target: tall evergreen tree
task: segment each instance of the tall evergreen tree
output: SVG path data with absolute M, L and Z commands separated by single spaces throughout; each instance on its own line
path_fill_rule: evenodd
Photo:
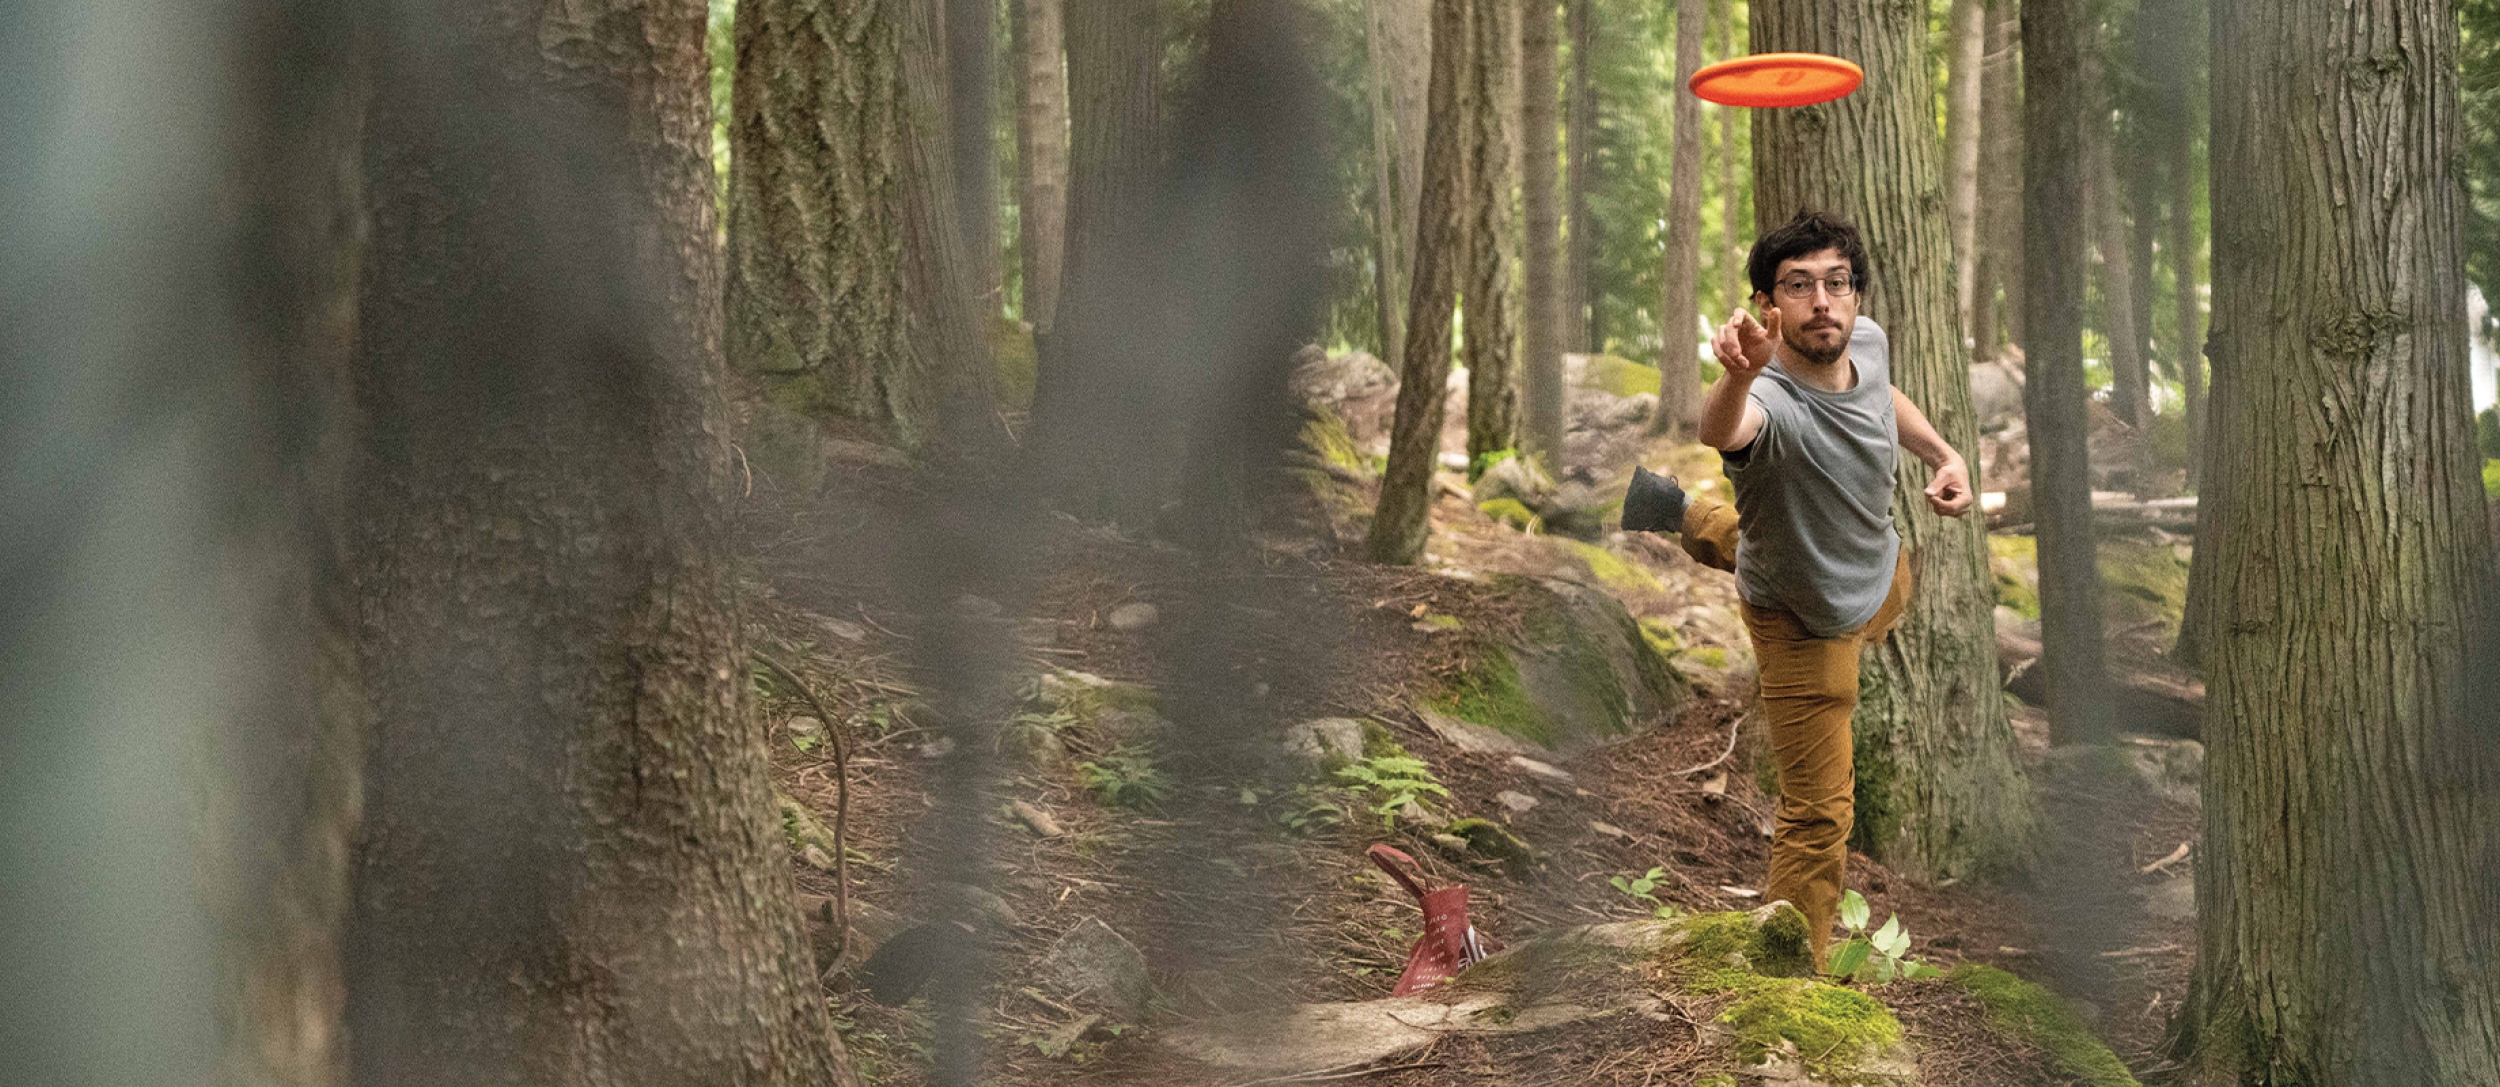
M 363 266 L 354 394 L 365 425 L 351 489 L 358 658 L 369 722 L 346 976 L 351 1079 L 359 1084 L 826 1084 L 847 1080 L 799 923 L 752 698 L 720 498 L 732 484 L 718 424 L 721 319 L 702 4 L 459 4 L 412 0 L 393 5 L 383 26 L 363 161 L 372 228 Z M 752 33 L 789 26 L 760 4 L 739 21 Z
M 2061 745 L 2107 743 L 2112 725 L 2099 601 L 2099 572 L 2091 529 L 2090 484 L 2087 469 L 2087 397 L 2082 350 L 2086 224 L 2076 214 L 2090 184 L 2086 126 L 2099 120 L 2082 103 L 2099 101 L 2085 77 L 2085 50 L 2091 48 L 2082 0 L 2024 0 L 2022 15 L 2024 126 L 2024 253 L 2021 286 L 2027 378 L 2025 396 L 2037 530 L 2043 641 L 2052 741 Z
M 2002 344 L 2021 341 L 2023 216 L 2022 79 L 2020 68 L 2020 0 L 1990 0 L 1986 59 L 1982 79 L 1982 163 L 1980 197 L 1982 208 L 1976 239 L 1979 271 L 1974 281 L 1971 332 L 1977 359 L 1995 358 Z
M 1574 352 L 1594 352 L 1603 346 L 1592 303 L 1597 225 L 1590 212 L 1590 192 L 1598 162 L 1594 132 L 1598 116 L 1594 53 L 1597 41 L 1593 0 L 1567 0 L 1567 30 L 1571 43 L 1570 89 L 1565 123 L 1568 154 L 1565 184 L 1567 236 L 1564 264 L 1564 348 Z
M 1702 63 L 1706 10 L 1705 0 L 1678 0 L 1675 36 L 1674 141 L 1659 308 L 1661 350 L 1659 403 L 1652 420 L 1652 430 L 1680 441 L 1692 441 L 1699 427 L 1702 390 L 1697 346 L 1700 321 L 1697 283 L 1702 229 L 1701 200 L 1701 102 L 1687 86 Z
M 1753 0 L 1752 45 L 1762 52 L 1809 51 L 1854 58 L 1866 71 L 1866 85 L 1845 99 L 1801 109 L 1753 111 L 1757 217 L 1783 219 L 1804 207 L 1821 207 L 1853 219 L 1865 236 L 1875 288 L 1860 309 L 1889 333 L 1894 380 L 1957 449 L 1975 448 L 1977 427 L 1958 343 L 1923 8 L 1875 0 Z M 2014 763 L 2013 735 L 1999 694 L 1983 525 L 1975 519 L 1940 520 L 1927 509 L 1918 472 L 1902 472 L 1893 507 L 1918 589 L 1896 633 L 1868 651 L 1855 727 L 1858 779 L 1857 842 L 1886 861 L 1933 873 L 1967 872 L 2012 862 L 2026 849 L 2033 821 L 2027 789 Z
M 1371 115 L 1376 246 L 1374 297 L 1382 355 L 1389 359 L 1402 359 L 1406 299 L 1415 231 L 1415 204 L 1420 182 L 1422 119 L 1408 102 L 1421 97 L 1413 85 L 1428 63 L 1430 27 L 1426 0 L 1365 0 L 1368 91 Z
M 2212 115 L 2214 186 L 2214 342 L 2220 428 L 2233 442 L 2221 531 L 2212 536 L 2218 614 L 2230 617 L 2208 634 L 2204 854 L 2197 866 L 2200 952 L 2195 990 L 2205 1052 L 2246 1084 L 2500 1084 L 2500 959 L 2489 952 L 2500 906 L 2500 798 L 2492 768 L 2495 709 L 2485 685 L 2493 672 L 2494 544 L 2483 517 L 2467 379 L 2455 20 L 2445 0 L 2218 0 L 2213 9 Z
M 1549 472 L 1559 477 L 1563 469 L 1565 398 L 1562 361 L 1563 298 L 1559 247 L 1561 223 L 1557 201 L 1557 87 L 1559 43 L 1556 32 L 1555 0 L 1517 0 L 1521 6 L 1520 115 L 1524 285 L 1520 367 L 1527 418 L 1523 445 Z
M 1068 201 L 1068 107 L 1062 0 L 1011 0 L 1018 48 L 1018 139 L 1017 172 L 1023 317 L 1038 338 L 1047 338 L 1052 330 L 1063 269 Z
M 1519 302 L 1519 233 L 1514 209 L 1521 166 L 1518 134 L 1521 47 L 1519 6 L 1506 0 L 1485 0 L 1485 7 L 1471 20 L 1475 108 L 1469 112 L 1467 230 L 1462 283 L 1464 359 L 1468 370 L 1468 447 L 1471 458 L 1517 447 L 1519 437 L 1519 366 L 1516 313 Z
M 2113 414 L 2130 426 L 2142 426 L 2149 411 L 2149 376 L 2142 325 L 2138 323 L 2126 196 L 2116 174 L 2110 83 L 2114 67 L 2108 62 L 2106 37 L 2090 19 L 2084 32 L 2081 83 L 2090 111 L 2084 121 L 2085 185 L 2084 206 L 2094 249 L 2099 255 L 2104 339 L 2113 378 L 2110 404 Z
M 1421 558 L 1429 532 L 1429 517 L 1451 360 L 1451 338 L 1458 255 L 1468 243 L 1465 223 L 1470 109 L 1481 108 L 1471 68 L 1475 58 L 1473 18 L 1479 13 L 1471 0 L 1433 0 L 1429 120 L 1407 338 L 1392 429 L 1392 442 L 1367 543 L 1368 554 L 1375 563 L 1412 564 Z
M 1982 99 L 1988 18 L 1986 0 L 1952 0 L 1948 21 L 1948 77 L 1945 133 L 1948 212 L 1957 280 L 1957 303 L 1963 336 L 1977 344 L 1971 325 L 1976 281 L 1979 165 L 1982 136 Z

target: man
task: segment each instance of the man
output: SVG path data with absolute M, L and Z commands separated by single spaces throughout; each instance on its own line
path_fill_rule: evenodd
M 1915 405 L 1889 384 L 1888 341 L 1880 328 L 1857 312 L 1868 281 L 1867 255 L 1854 226 L 1811 210 L 1757 240 L 1747 270 L 1762 321 L 1740 309 L 1713 337 L 1713 351 L 1726 373 L 1706 394 L 1699 439 L 1720 450 L 1736 498 L 1733 510 L 1637 467 L 1622 513 L 1626 530 L 1679 532 L 1688 555 L 1737 575 L 1741 614 L 1753 643 L 1780 789 L 1765 900 L 1787 899 L 1805 914 L 1818 964 L 1828 943 L 1842 888 L 1854 788 L 1850 719 L 1858 701 L 1860 647 L 1881 640 L 1905 610 L 1911 590 L 1910 566 L 1889 512 L 1899 447 L 1934 470 L 1924 495 L 1936 514 L 1959 518 L 1973 502 L 1967 467 Z

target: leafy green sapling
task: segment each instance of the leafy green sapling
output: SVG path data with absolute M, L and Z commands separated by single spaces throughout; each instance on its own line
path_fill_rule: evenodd
M 1896 912 L 1874 933 L 1867 932 L 1872 910 L 1863 896 L 1853 890 L 1844 892 L 1840 905 L 1840 920 L 1851 936 L 1830 951 L 1827 973 L 1863 984 L 1884 984 L 1898 979 L 1942 976 L 1942 971 L 1928 964 L 1908 957 L 1912 941 Z

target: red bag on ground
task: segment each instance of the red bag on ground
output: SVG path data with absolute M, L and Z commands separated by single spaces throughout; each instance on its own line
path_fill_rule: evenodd
M 1468 918 L 1468 887 L 1464 883 L 1428 892 L 1422 886 L 1423 871 L 1410 855 L 1385 844 L 1371 845 L 1369 859 L 1415 897 L 1424 915 L 1424 928 L 1392 993 L 1401 997 L 1438 985 L 1499 948 L 1499 944 L 1478 934 Z

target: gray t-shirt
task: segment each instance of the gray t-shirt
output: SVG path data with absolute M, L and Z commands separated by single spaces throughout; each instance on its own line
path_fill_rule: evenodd
M 1790 610 L 1816 636 L 1840 636 L 1871 620 L 1888 594 L 1901 543 L 1889 512 L 1897 465 L 1898 434 L 1890 384 L 1888 338 L 1870 318 L 1858 317 L 1848 348 L 1859 378 L 1854 388 L 1834 394 L 1796 380 L 1775 360 L 1752 385 L 1749 399 L 1767 415 L 1764 426 L 1746 449 L 1722 454 L 1741 522 L 1736 570 L 1739 592 L 1750 605 Z

